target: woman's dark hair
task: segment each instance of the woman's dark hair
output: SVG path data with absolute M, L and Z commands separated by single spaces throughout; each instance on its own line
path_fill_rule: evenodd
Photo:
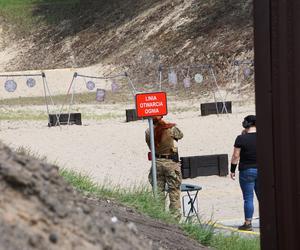
M 244 128 L 250 128 L 252 126 L 256 126 L 256 116 L 254 115 L 249 115 L 245 117 L 243 122 L 242 125 Z

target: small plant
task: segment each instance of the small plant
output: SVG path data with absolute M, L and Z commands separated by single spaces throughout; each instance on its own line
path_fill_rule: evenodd
M 211 245 L 211 242 L 213 238 L 214 234 L 214 224 L 212 223 L 203 223 L 199 224 L 189 223 L 184 223 L 183 225 L 182 223 L 182 228 L 193 238 L 197 240 L 202 243 L 202 244 L 207 246 Z
M 19 154 L 32 157 L 32 158 L 37 159 L 43 161 L 47 161 L 47 157 L 46 156 L 42 156 L 36 152 L 34 152 L 28 147 L 21 146 L 19 147 L 15 150 L 18 154 Z
M 211 244 L 214 247 L 219 250 L 259 250 L 260 248 L 260 241 L 259 237 L 242 237 L 238 234 L 237 233 L 233 233 L 230 235 L 225 237 L 220 233 L 213 237 Z

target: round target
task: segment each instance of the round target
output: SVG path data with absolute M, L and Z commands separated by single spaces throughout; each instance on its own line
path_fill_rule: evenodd
M 119 86 L 114 79 L 111 84 L 111 88 L 113 93 L 117 92 L 119 90 Z
M 194 78 L 196 83 L 202 83 L 204 79 L 202 74 L 198 73 L 196 74 L 195 74 Z
M 191 81 L 190 77 L 185 77 L 183 81 L 184 87 L 186 88 L 190 88 L 191 86 Z
M 4 85 L 4 86 L 6 90 L 6 91 L 10 92 L 14 92 L 17 88 L 17 83 L 13 80 L 7 80 Z
M 243 74 L 245 78 L 250 78 L 248 77 L 252 74 L 252 70 L 251 69 L 247 67 L 247 69 L 246 67 L 243 71 Z
M 106 92 L 104 89 L 97 89 L 96 94 L 96 101 L 101 102 L 103 102 L 105 100 L 105 96 Z
M 93 90 L 95 87 L 95 83 L 92 81 L 88 81 L 86 84 L 87 89 L 89 90 Z
M 36 84 L 36 80 L 32 78 L 28 78 L 30 79 L 27 79 L 26 84 L 29 88 L 31 88 L 35 86 Z

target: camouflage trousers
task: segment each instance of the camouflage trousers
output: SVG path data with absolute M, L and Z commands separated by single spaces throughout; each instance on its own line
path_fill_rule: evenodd
M 180 192 L 181 194 L 180 188 L 182 180 L 182 176 L 180 166 L 180 164 L 173 161 L 169 159 L 156 159 L 157 179 L 157 189 L 160 196 L 166 198 L 163 192 L 168 191 L 170 203 L 169 208 L 171 212 L 177 215 L 180 214 L 181 203 L 180 200 Z M 152 167 L 148 177 L 150 183 L 152 184 Z

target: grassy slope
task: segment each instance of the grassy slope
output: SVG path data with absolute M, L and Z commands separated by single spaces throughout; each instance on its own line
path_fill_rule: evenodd
M 172 224 L 177 223 L 168 212 L 164 212 L 164 207 L 154 199 L 150 189 L 143 187 L 134 187 L 130 190 L 124 190 L 117 188 L 108 189 L 106 187 L 111 185 L 100 185 L 93 183 L 89 177 L 70 171 L 62 170 L 61 175 L 72 185 L 79 190 L 86 193 L 95 195 L 99 197 L 113 199 L 126 205 L 133 207 L 139 211 L 150 216 Z M 260 249 L 259 243 L 259 238 L 255 237 L 247 238 L 242 237 L 237 234 L 233 233 L 229 236 L 225 236 L 219 233 L 214 235 L 213 226 L 207 226 L 205 222 L 201 225 L 186 223 L 179 224 L 184 231 L 193 238 L 199 241 L 201 244 L 213 247 L 219 250 L 256 250 Z
M 17 32 L 21 32 L 21 34 L 28 34 L 33 27 L 42 20 L 39 15 L 34 15 L 37 6 L 40 6 L 42 9 L 42 6 L 53 5 L 58 6 L 63 4 L 65 10 L 65 6 L 73 6 L 77 4 L 80 0 L 46 0 L 48 1 L 40 0 L 0 0 L 0 17 L 2 16 L 4 19 L 3 25 L 7 24 L 11 25 L 15 27 Z M 49 19 L 56 19 L 56 17 L 50 17 Z

